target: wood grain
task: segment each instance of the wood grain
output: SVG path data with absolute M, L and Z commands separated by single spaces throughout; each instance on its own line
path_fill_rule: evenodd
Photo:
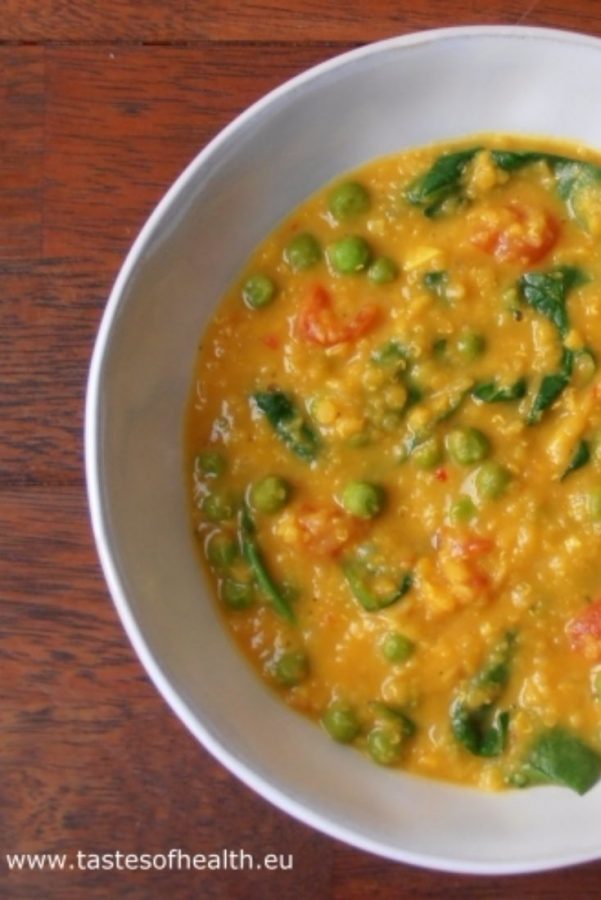
M 100 313 L 108 286 L 96 275 L 65 272 L 60 273 L 17 274 L 13 272 L 0 274 L 0 379 L 2 386 L 0 410 L 3 432 L 3 448 L 0 457 L 0 485 L 82 483 L 82 435 L 85 377 Z
M 38 256 L 41 252 L 42 186 L 44 111 L 45 104 L 43 51 L 36 48 L 25 48 L 17 53 L 0 47 L 0 115 L 3 125 L 0 138 L 0 268 L 3 261 Z
M 156 0 L 77 0 L 0 0 L 0 40 L 51 42 L 118 42 L 171 43 L 201 41 L 283 42 L 293 44 L 300 42 L 365 42 L 427 28 L 471 24 L 531 24 L 601 33 L 601 12 L 597 0 L 579 0 L 573 4 L 548 0 L 494 0 L 484 3 L 473 0 L 416 0 L 412 4 L 385 0 L 371 0 L 368 7 L 363 0 L 349 0 L 324 4 L 316 0 L 222 0 L 218 3 L 208 3 L 204 0 L 170 0 L 169 4 Z M 256 51 L 258 59 L 265 51 Z
M 255 40 L 297 41 L 301 40 L 342 41 L 359 40 L 363 42 L 378 40 L 399 34 L 439 27 L 492 24 L 538 24 L 562 28 L 574 27 L 575 16 L 560 5 L 551 2 L 524 0 L 491 0 L 485 3 L 469 0 L 450 2 L 419 0 L 413 3 L 393 3 L 388 0 L 371 0 L 367 8 L 363 0 L 349 0 L 345 3 L 324 5 L 317 0 L 308 0 L 303 4 L 290 0 L 285 5 L 276 0 L 242 3 L 242 9 L 238 12 L 237 3 L 229 2 L 212 5 L 207 17 L 207 33 L 212 39 L 245 40 L 252 34 Z M 601 30 L 601 11 L 595 0 L 586 0 L 577 3 L 580 26 L 590 32 Z
M 299 877 L 306 887 L 324 865 L 318 850 L 324 841 L 313 832 L 276 813 L 235 781 L 196 744 L 165 706 L 143 674 L 125 639 L 94 563 L 85 500 L 79 486 L 4 489 L 0 509 L 0 532 L 4 537 L 0 564 L 2 644 L 2 683 L 3 737 L 0 747 L 1 777 L 0 851 L 106 852 L 118 847 L 127 852 L 167 852 L 173 845 L 189 852 L 218 852 L 222 847 L 243 848 L 252 854 L 295 852 Z M 55 897 L 101 896 L 107 873 L 78 873 L 52 877 L 38 873 L 8 874 L 0 857 L 0 895 L 12 898 L 32 896 Z M 205 884 L 196 872 L 198 890 L 207 896 L 244 896 L 245 886 L 254 880 L 231 871 Z M 123 873 L 123 885 L 113 872 L 112 896 L 132 896 L 150 886 L 151 877 L 142 873 Z M 153 889 L 159 892 L 190 888 L 190 875 L 166 873 L 152 878 Z M 275 874 L 269 896 L 277 897 L 289 873 Z
M 315 48 L 301 49 L 292 57 L 280 47 L 259 66 L 239 46 L 209 47 L 193 53 L 179 48 L 155 48 L 151 68 L 143 48 L 55 48 L 21 51 L 4 49 L 8 117 L 14 114 L 13 145 L 0 172 L 5 189 L 0 193 L 5 239 L 0 228 L 0 381 L 5 389 L 0 399 L 0 412 L 6 436 L 0 460 L 0 483 L 82 481 L 81 439 L 86 371 L 103 306 L 124 256 L 149 212 L 182 169 L 216 132 L 255 99 L 318 58 Z M 15 193 L 13 169 L 27 165 L 19 192 Z
M 202 749 L 167 708 L 133 654 L 106 591 L 89 529 L 82 465 L 82 419 L 87 368 L 94 337 L 111 284 L 135 234 L 163 192 L 196 152 L 243 108 L 293 74 L 355 45 L 393 34 L 451 24 L 518 21 L 601 33 L 601 8 L 596 0 L 475 3 L 471 0 L 413 2 L 334 0 L 326 6 L 313 0 L 273 0 L 209 3 L 192 0 L 0 0 L 0 279 L 0 634 L 2 737 L 0 744 L 0 896 L 9 900 L 104 898 L 304 898 L 354 900 L 366 898 L 526 898 L 598 897 L 599 864 L 528 877 L 493 879 L 438 874 L 381 860 L 333 841 L 280 813 L 231 776 Z M 93 851 L 167 852 L 172 846 L 191 853 L 241 848 L 260 857 L 266 852 L 294 854 L 293 872 L 7 872 L 3 853 Z
M 240 45 L 209 46 L 193 49 L 153 47 L 151 65 L 148 49 L 137 47 L 47 48 L 47 131 L 44 246 L 45 257 L 77 257 L 80 265 L 109 266 L 114 272 L 150 210 L 189 161 L 231 119 L 266 92 L 321 58 L 316 48 L 299 48 L 292 54 L 280 46 L 258 60 Z

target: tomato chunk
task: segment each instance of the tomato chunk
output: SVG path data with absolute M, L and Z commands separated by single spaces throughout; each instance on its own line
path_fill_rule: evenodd
M 270 349 L 275 350 L 279 349 L 280 345 L 280 339 L 277 334 L 270 333 L 263 336 L 262 340 L 265 346 Z
M 351 541 L 356 539 L 361 530 L 356 520 L 336 507 L 332 506 L 306 503 L 299 510 L 296 518 L 300 533 L 300 543 L 312 553 L 325 556 L 337 556 Z
M 559 224 L 553 215 L 545 210 L 517 202 L 512 202 L 507 205 L 486 210 L 479 218 L 477 229 L 471 237 L 471 243 L 494 257 L 500 262 L 519 263 L 525 265 L 533 264 L 545 257 L 555 244 L 559 236 Z
M 379 308 L 373 304 L 365 304 L 352 319 L 345 320 L 338 315 L 334 309 L 331 296 L 322 286 L 316 285 L 311 290 L 296 319 L 296 332 L 299 337 L 308 342 L 324 347 L 330 347 L 339 344 L 354 341 L 366 334 L 374 325 L 379 315 Z
M 566 632 L 572 649 L 582 653 L 587 658 L 593 660 L 601 660 L 601 597 L 588 606 L 580 613 L 567 623 Z

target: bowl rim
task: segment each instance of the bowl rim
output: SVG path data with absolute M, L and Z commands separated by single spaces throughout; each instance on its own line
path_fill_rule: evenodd
M 97 553 L 109 592 L 125 632 L 146 673 L 171 710 L 209 753 L 241 782 L 278 809 L 323 834 L 385 859 L 439 872 L 473 875 L 513 875 L 549 871 L 595 860 L 590 852 L 570 853 L 552 860 L 536 859 L 529 862 L 485 862 L 463 858 L 458 860 L 405 850 L 364 836 L 308 808 L 284 790 L 275 787 L 214 737 L 174 688 L 143 634 L 129 601 L 110 535 L 109 516 L 103 490 L 100 411 L 103 370 L 113 331 L 126 288 L 165 213 L 196 179 L 198 175 L 250 120 L 279 100 L 323 76 L 383 51 L 394 50 L 457 39 L 495 38 L 550 41 L 601 49 L 601 38 L 566 29 L 516 25 L 468 25 L 423 30 L 383 39 L 333 56 L 299 73 L 274 88 L 247 107 L 213 137 L 186 166 L 154 207 L 127 253 L 112 287 L 99 325 L 89 368 L 85 399 L 84 428 L 84 464 L 89 513 Z

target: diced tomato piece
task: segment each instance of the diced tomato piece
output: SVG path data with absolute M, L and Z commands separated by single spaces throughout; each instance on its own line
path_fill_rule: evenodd
M 434 474 L 437 481 L 445 483 L 448 480 L 449 476 L 448 470 L 444 467 L 440 467 L 436 469 Z
M 438 547 L 441 548 L 445 547 L 449 549 L 451 555 L 455 557 L 466 558 L 487 554 L 493 550 L 495 544 L 492 539 L 475 534 L 464 529 L 459 530 L 455 530 L 448 528 L 442 528 L 438 535 Z
M 299 337 L 308 342 L 324 347 L 330 347 L 339 344 L 354 341 L 366 334 L 374 325 L 379 315 L 379 308 L 373 304 L 365 304 L 352 319 L 345 321 L 334 310 L 330 294 L 320 285 L 316 285 L 311 290 L 296 319 L 296 332 Z
M 601 659 L 601 597 L 588 606 L 580 613 L 567 623 L 566 630 L 571 648 L 576 651 L 583 653 L 585 657 L 596 660 Z
M 337 556 L 351 541 L 356 539 L 361 528 L 360 523 L 337 507 L 307 503 L 302 506 L 297 513 L 296 520 L 300 530 L 301 542 L 305 548 L 318 555 Z
M 462 529 L 443 528 L 438 534 L 437 546 L 439 570 L 447 581 L 449 592 L 459 597 L 461 603 L 465 602 L 467 593 L 469 600 L 488 595 L 492 588 L 493 579 L 486 569 L 486 563 L 482 561 L 481 557 L 493 550 L 495 545 L 493 541 Z
M 473 556 L 487 554 L 493 549 L 494 543 L 491 539 L 480 537 L 475 535 L 471 535 L 460 543 L 463 556 Z
M 504 206 L 487 210 L 478 224 L 478 228 L 472 236 L 470 241 L 473 245 L 494 256 L 499 262 L 510 262 L 531 265 L 541 260 L 554 246 L 559 236 L 560 226 L 555 217 L 548 211 L 517 202 L 513 202 Z
M 280 342 L 279 337 L 275 334 L 265 334 L 262 339 L 264 345 L 271 349 L 275 350 L 279 348 Z
M 482 571 L 476 566 L 472 566 L 472 568 L 468 582 L 474 589 L 480 593 L 488 590 L 491 585 L 491 578 L 487 573 Z

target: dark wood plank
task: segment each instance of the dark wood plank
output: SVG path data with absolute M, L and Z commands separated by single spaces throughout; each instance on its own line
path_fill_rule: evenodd
M 28 47 L 20 50 L 0 48 L 0 118 L 3 127 L 0 132 L 0 267 L 6 260 L 16 260 L 39 255 L 41 251 L 43 144 L 45 93 L 44 51 L 39 48 Z
M 207 16 L 207 34 L 213 40 L 248 40 L 251 35 L 254 40 L 303 41 L 352 41 L 369 42 L 424 29 L 468 25 L 501 24 L 505 25 L 524 24 L 563 28 L 579 28 L 591 33 L 601 33 L 601 11 L 596 0 L 579 0 L 577 9 L 544 0 L 491 0 L 485 4 L 473 0 L 456 0 L 450 3 L 433 3 L 426 0 L 400 4 L 384 0 L 370 0 L 368 13 L 364 0 L 351 0 L 345 3 L 324 4 L 316 0 L 288 0 L 284 3 L 277 0 L 249 0 L 241 5 L 229 0 L 225 3 L 211 4 Z
M 84 398 L 87 370 L 98 323 L 109 287 L 109 278 L 66 270 L 62 264 L 56 273 L 26 274 L 17 272 L 0 274 L 0 417 L 3 429 L 2 449 L 0 453 L 0 485 L 43 483 L 50 484 L 83 483 L 82 450 Z
M 13 83 L 26 86 L 28 75 L 46 84 L 43 126 L 22 124 L 36 95 L 23 90 L 6 106 L 5 132 L 20 136 L 0 173 L 0 202 L 14 203 L 0 223 L 7 237 L 0 247 L 0 380 L 3 386 L 0 408 L 6 436 L 0 458 L 0 483 L 82 481 L 81 437 L 86 373 L 97 326 L 112 283 L 127 250 L 153 206 L 194 154 L 246 105 L 296 71 L 316 61 L 315 49 L 276 53 L 258 69 L 245 49 L 235 46 L 219 49 L 212 46 L 193 54 L 184 49 L 156 48 L 151 67 L 144 48 L 66 48 L 30 51 L 3 50 Z M 23 209 L 13 191 L 12 169 L 21 161 L 40 160 L 44 158 L 42 182 L 41 163 L 24 173 Z
M 77 849 L 87 852 L 167 853 L 172 846 L 191 854 L 243 849 L 259 860 L 268 852 L 294 856 L 294 870 L 270 873 L 267 882 L 262 871 L 196 872 L 7 872 L 3 855 L 0 859 L 0 896 L 58 898 L 148 896 L 249 897 L 286 897 L 299 885 L 306 897 L 315 878 L 325 884 L 329 842 L 268 806 L 215 763 L 176 720 L 146 678 L 126 641 L 99 574 L 89 532 L 85 499 L 79 487 L 33 488 L 0 492 L 0 531 L 4 541 L 0 562 L 2 649 L 2 723 L 0 801 L 0 845 L 5 852 L 56 852 L 74 854 Z
M 115 272 L 145 218 L 173 180 L 201 148 L 240 111 L 278 84 L 324 57 L 324 53 L 314 48 L 276 48 L 265 56 L 235 45 L 219 47 L 209 46 L 193 50 L 167 47 L 153 48 L 119 48 L 75 47 L 47 49 L 47 141 L 44 202 L 45 206 L 44 253 L 46 257 L 77 257 L 82 264 Z
M 434 4 L 425 0 L 401 4 L 383 0 L 371 0 L 368 10 L 363 0 L 324 4 L 316 0 L 226 0 L 218 3 L 190 2 L 186 0 L 106 0 L 101 4 L 88 0 L 0 0 L 0 41 L 127 41 L 153 43 L 236 40 L 246 42 L 367 42 L 422 29 L 469 24 L 532 24 L 575 29 L 597 34 L 601 33 L 601 13 L 597 0 L 581 0 L 576 4 L 539 0 L 491 0 L 487 3 L 465 0 Z M 258 50 L 257 59 L 265 53 Z
M 171 0 L 165 3 L 158 0 L 105 0 L 101 3 L 87 0 L 0 0 L 0 40 L 45 41 L 64 41 L 69 40 L 89 42 L 101 40 L 128 39 L 134 41 L 159 41 L 164 42 L 186 39 L 183 35 L 188 23 L 188 38 L 200 37 L 199 26 L 203 23 L 202 4 L 197 6 L 185 0 Z
M 331 900 L 389 900 L 396 898 L 411 900 L 519 900 L 563 900 L 567 896 L 578 898 L 595 898 L 598 892 L 599 864 L 593 864 L 535 875 L 498 877 L 457 875 L 446 873 L 435 873 L 430 870 L 391 864 L 339 844 L 333 856 Z

